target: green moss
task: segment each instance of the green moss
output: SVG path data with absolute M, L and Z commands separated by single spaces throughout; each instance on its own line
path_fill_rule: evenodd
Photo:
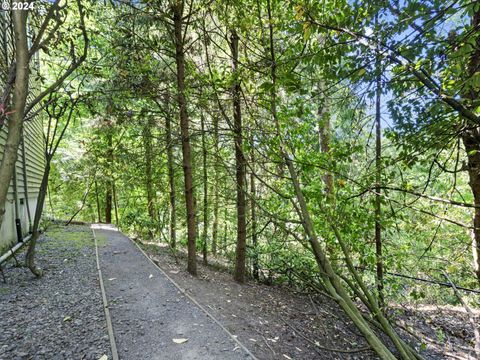
M 50 227 L 49 227 L 45 234 L 48 240 L 42 243 L 38 250 L 41 253 L 49 252 L 55 250 L 68 250 L 72 251 L 79 250 L 90 247 L 94 247 L 95 243 L 94 243 L 92 231 L 86 226 L 70 226 L 66 227 L 61 225 L 55 225 Z
M 0 294 L 2 295 L 7 294 L 11 292 L 11 289 L 8 287 L 0 287 Z

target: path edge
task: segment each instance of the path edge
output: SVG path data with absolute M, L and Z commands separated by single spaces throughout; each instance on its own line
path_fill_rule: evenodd
M 254 360 L 260 360 L 252 354 L 244 344 L 240 342 L 234 334 L 233 334 L 224 326 L 204 307 L 181 287 L 158 265 L 152 260 L 138 244 L 129 237 L 125 235 L 140 251 L 169 281 L 185 296 L 194 304 L 201 310 L 212 320 L 223 330 L 227 333 L 234 342 Z
M 107 300 L 100 264 L 98 246 L 95 230 L 91 228 L 95 244 L 96 260 L 99 279 L 99 283 L 102 295 L 103 306 L 107 325 L 107 330 L 109 338 L 112 355 L 112 360 L 119 360 L 116 343 L 114 335 L 112 323 Z

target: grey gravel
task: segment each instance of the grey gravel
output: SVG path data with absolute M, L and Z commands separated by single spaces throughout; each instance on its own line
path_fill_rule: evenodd
M 119 356 L 121 360 L 154 359 L 170 360 L 183 359 L 245 359 L 249 358 L 224 330 L 210 319 L 205 313 L 187 299 L 136 247 L 127 237 L 114 229 L 109 229 L 104 227 L 96 230 L 97 238 L 107 241 L 107 245 L 100 249 L 100 260 Z M 189 339 L 184 344 L 176 344 L 172 339 Z
M 4 270 L 7 282 L 0 281 L 0 360 L 15 359 L 75 359 L 96 360 L 105 354 L 111 360 L 109 344 L 96 267 L 95 250 L 91 230 L 86 226 L 53 227 L 38 243 L 37 263 L 45 272 L 42 278 L 36 279 L 28 269 L 16 267 L 12 260 Z M 23 255 L 19 254 L 18 259 L 23 263 Z

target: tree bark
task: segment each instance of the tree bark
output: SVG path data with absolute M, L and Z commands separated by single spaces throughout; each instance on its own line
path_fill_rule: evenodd
M 170 214 L 170 244 L 173 249 L 177 248 L 176 247 L 176 204 L 175 181 L 175 174 L 173 160 L 173 148 L 172 137 L 171 122 L 169 114 L 167 114 L 166 119 L 166 138 L 168 171 L 169 187 Z
M 206 142 L 205 125 L 205 121 L 203 113 L 201 115 L 202 148 L 203 172 L 203 223 L 202 244 L 202 248 L 203 262 L 206 266 L 208 262 L 207 257 L 208 249 L 207 245 L 208 229 L 208 187 L 207 164 L 207 153 Z
M 183 24 L 183 9 L 184 5 L 183 1 L 177 0 L 173 7 L 173 15 L 175 43 L 175 53 L 178 94 L 177 98 L 179 109 L 180 124 L 182 144 L 183 164 L 185 194 L 187 221 L 188 253 L 188 262 L 187 269 L 190 274 L 197 275 L 196 254 L 196 231 L 195 206 L 191 160 L 191 151 L 189 129 L 189 119 L 186 102 L 185 91 L 185 62 Z
M 213 187 L 214 196 L 213 211 L 212 241 L 211 251 L 215 256 L 217 252 L 218 237 L 219 213 L 219 148 L 219 144 L 218 135 L 219 137 L 218 128 L 218 119 L 215 115 L 213 120 L 214 134 L 214 148 L 215 152 L 214 157 L 215 161 L 214 168 L 214 178 L 215 176 Z
M 328 108 L 328 102 L 326 98 L 325 91 L 325 85 L 321 80 L 318 85 L 319 89 L 320 104 L 318 108 L 319 126 L 319 136 L 320 150 L 326 157 L 330 159 L 331 126 L 329 109 Z M 323 181 L 325 185 L 325 190 L 327 197 L 327 201 L 333 202 L 334 191 L 333 176 L 330 171 L 326 171 L 323 177 Z
M 115 181 L 112 181 L 112 187 L 113 201 L 115 218 L 115 222 L 116 226 L 119 226 L 119 220 L 118 207 L 117 196 L 116 185 Z
M 471 234 L 472 240 L 473 262 L 473 267 L 478 281 L 480 282 L 480 127 L 467 131 L 461 136 L 466 150 L 468 161 L 469 184 L 474 198 L 474 203 L 477 207 L 474 209 L 473 222 L 473 229 Z
M 149 116 L 147 123 L 144 127 L 143 132 L 144 153 L 145 161 L 145 182 L 147 197 L 147 209 L 151 223 L 149 231 L 150 238 L 153 238 L 154 234 L 152 228 L 155 222 L 155 211 L 154 196 L 153 185 L 152 164 L 153 160 L 152 141 L 152 129 L 155 123 L 153 118 Z
M 35 255 L 36 243 L 40 235 L 39 227 L 44 205 L 48 184 L 49 177 L 51 166 L 51 156 L 47 155 L 45 167 L 43 176 L 41 184 L 38 195 L 34 218 L 33 226 L 32 231 L 32 235 L 26 255 L 26 261 L 25 259 L 26 266 L 30 269 L 32 273 L 38 277 L 42 276 L 43 271 L 35 266 Z
M 480 282 L 480 127 L 476 127 L 472 129 L 464 130 L 462 137 L 468 160 L 468 166 L 469 182 L 474 198 L 474 204 L 477 206 L 474 211 L 473 222 L 474 228 L 472 233 L 473 266 L 478 281 Z M 476 43 L 468 65 L 468 76 L 471 77 L 480 70 L 480 37 L 477 36 Z M 471 101 L 470 108 L 474 112 L 474 103 L 479 100 L 480 91 L 472 88 L 467 92 L 465 97 Z M 480 10 L 475 12 L 472 18 L 471 25 L 472 29 L 477 29 L 480 25 Z
M 382 253 L 383 247 L 381 229 L 381 158 L 382 154 L 381 143 L 381 76 L 381 59 L 379 49 L 376 52 L 376 80 L 375 78 L 376 86 L 375 113 L 376 148 L 375 146 L 375 180 L 376 184 L 375 191 L 375 240 L 376 262 L 376 283 L 378 294 L 379 303 L 383 308 L 384 302 L 384 284 L 383 275 L 384 271 L 383 266 L 383 257 Z M 377 23 L 377 16 L 374 21 Z
M 99 197 L 98 190 L 98 183 L 96 177 L 95 180 L 95 188 L 96 204 L 97 208 L 98 222 L 100 223 L 102 222 L 101 213 L 101 209 Z
M 257 224 L 256 207 L 256 196 L 255 171 L 255 158 L 254 137 L 252 132 L 250 139 L 251 139 L 250 164 L 250 188 L 251 206 L 250 204 L 251 212 L 251 228 L 252 236 L 253 258 L 253 278 L 257 280 L 259 279 L 259 267 L 258 244 Z
M 112 223 L 112 189 L 113 185 L 112 180 L 113 150 L 113 140 L 112 129 L 108 129 L 107 136 L 107 151 L 106 156 L 108 169 L 107 170 L 106 192 L 105 195 L 105 221 L 108 225 Z
M 15 37 L 15 47 L 16 51 L 15 56 L 16 61 L 15 86 L 13 94 L 13 112 L 8 122 L 8 133 L 4 149 L 2 161 L 0 165 L 0 226 L 2 225 L 8 191 L 15 167 L 23 127 L 25 106 L 28 93 L 29 71 L 29 61 L 26 24 L 28 11 L 18 10 L 12 11 Z
M 246 167 L 243 149 L 243 140 L 242 119 L 240 99 L 241 93 L 240 82 L 238 68 L 238 47 L 239 37 L 235 30 L 233 30 L 231 36 L 232 68 L 234 80 L 233 87 L 233 107 L 234 129 L 235 152 L 236 166 L 237 211 L 237 230 L 236 259 L 234 277 L 236 281 L 241 283 L 245 282 L 246 241 L 246 212 L 245 189 L 245 169 Z

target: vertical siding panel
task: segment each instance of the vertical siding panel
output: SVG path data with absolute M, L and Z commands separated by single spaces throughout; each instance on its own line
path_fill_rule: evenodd
M 24 123 L 24 135 L 26 159 L 26 168 L 28 188 L 28 197 L 32 217 L 34 213 L 45 164 L 44 151 L 43 125 L 41 117 L 37 117 Z M 0 84 L 4 85 L 7 80 L 9 65 L 14 55 L 11 28 L 11 23 L 7 12 L 0 12 Z M 3 223 L 0 229 L 0 251 L 16 241 L 15 224 L 15 209 L 13 199 L 14 188 L 12 182 L 9 187 L 6 208 L 6 212 Z M 23 175 L 23 159 L 21 145 L 18 152 L 16 165 L 17 183 L 17 187 L 19 202 L 19 210 L 22 224 L 22 228 L 25 234 L 28 230 L 28 218 L 25 199 L 25 189 Z M 8 132 L 8 123 L 5 123 L 0 129 L 0 161 L 2 161 L 5 142 Z M 38 92 L 38 84 L 35 83 L 35 69 L 32 69 L 30 79 L 30 91 L 28 99 L 32 100 Z M 31 67 L 38 67 L 38 61 L 32 60 Z

